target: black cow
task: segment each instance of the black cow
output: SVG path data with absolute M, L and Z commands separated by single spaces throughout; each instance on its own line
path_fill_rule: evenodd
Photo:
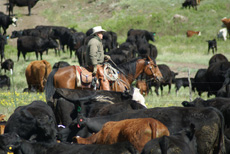
M 148 56 L 153 57 L 156 59 L 158 53 L 157 50 L 156 46 L 149 43 L 148 42 L 145 38 L 138 38 L 136 41 L 137 48 L 138 52 L 138 56 L 144 57 Z
M 68 42 L 68 46 L 70 50 L 70 58 L 72 58 L 72 51 L 77 51 L 83 44 L 84 46 L 84 42 L 86 35 L 82 32 L 74 32 L 76 33 L 72 33 L 72 35 L 70 35 Z
M 137 39 L 136 40 L 139 38 L 145 38 L 148 42 L 150 40 L 154 42 L 155 41 L 154 37 L 156 33 L 157 32 L 150 32 L 146 30 L 132 29 L 130 29 L 127 34 L 127 37 L 133 36 Z
M 189 79 L 187 78 L 175 78 L 173 81 L 174 85 L 175 84 L 176 89 L 176 93 L 177 95 L 179 90 L 183 85 L 184 89 L 185 87 L 189 87 Z M 194 86 L 194 78 L 190 78 L 191 83 L 191 87 L 194 92 L 195 90 L 193 84 Z
M 198 69 L 198 71 L 196 73 L 194 78 L 193 89 L 197 91 L 199 96 L 201 96 L 203 92 L 207 92 L 209 91 L 210 87 L 209 89 L 209 84 L 207 79 L 206 76 L 207 69 Z M 208 94 L 208 98 L 210 94 L 208 92 Z
M 216 51 L 217 53 L 217 44 L 216 39 L 212 39 L 214 40 L 207 40 L 208 44 L 208 55 L 211 48 L 212 50 L 213 55 Z
M 226 56 L 222 54 L 216 54 L 212 56 L 209 61 L 209 66 L 214 63 L 219 62 L 228 62 L 228 60 Z
M 137 51 L 137 50 L 136 46 L 133 45 L 127 42 L 125 42 L 121 44 L 119 48 L 116 48 L 107 53 L 111 58 L 114 63 L 118 65 L 129 61 L 133 58 L 134 58 Z
M 1 65 L 1 69 L 4 69 L 6 74 L 6 70 L 10 71 L 11 68 L 13 72 L 14 64 L 14 63 L 12 59 L 6 59 Z
M 12 31 L 12 36 L 11 34 L 10 38 L 17 38 L 21 36 L 35 36 L 39 37 L 44 38 L 44 39 L 49 38 L 49 33 L 47 33 L 47 31 L 40 29 L 23 29 L 25 30 L 16 31 Z
M 113 49 L 117 48 L 118 45 L 117 40 L 117 34 L 115 32 L 111 31 L 107 31 L 103 34 L 102 45 L 103 43 L 104 52 L 108 52 Z
M 0 14 L 0 29 L 2 27 L 4 31 L 3 34 L 4 36 L 6 34 L 6 30 L 8 29 L 10 25 L 16 26 L 17 24 L 16 23 L 17 19 L 14 17 L 12 18 L 4 14 Z
M 83 45 L 75 52 L 75 56 L 79 57 L 78 58 L 79 64 L 81 66 L 86 66 L 86 53 L 87 45 Z
M 206 78 L 208 82 L 209 86 L 209 93 L 210 95 L 214 94 L 215 96 L 217 95 L 217 91 L 222 87 L 225 80 L 225 75 L 227 72 L 227 71 L 230 67 L 230 62 L 218 62 L 220 63 L 215 63 L 209 66 L 206 73 Z
M 4 58 L 5 60 L 5 53 L 4 55 L 5 47 L 6 43 L 7 45 L 7 36 L 1 35 L 0 33 L 0 49 L 1 61 L 1 65 Z
M 10 133 L 14 132 L 18 134 L 21 138 L 28 140 L 35 140 L 39 142 L 48 142 L 52 143 L 56 142 L 57 126 L 56 122 L 55 117 L 52 110 L 45 102 L 41 101 L 33 101 L 30 105 L 21 106 L 15 109 L 14 113 L 11 115 L 6 124 L 5 127 L 4 133 Z
M 190 7 L 193 7 L 196 11 L 197 9 L 197 4 L 196 0 L 185 0 L 182 4 L 182 8 L 187 8 L 188 6 L 190 10 Z
M 224 119 L 222 113 L 218 110 L 214 108 L 207 108 L 173 107 L 165 107 L 159 108 L 160 107 L 156 108 L 128 111 L 108 116 L 104 116 L 91 118 L 80 117 L 76 119 L 66 128 L 59 132 L 61 135 L 65 136 L 64 132 L 70 136 L 75 134 L 82 137 L 86 137 L 90 136 L 94 132 L 98 132 L 106 122 L 111 121 L 118 121 L 126 119 L 143 118 L 154 118 L 158 120 L 164 124 L 169 130 L 171 135 L 172 134 L 179 132 L 179 131 L 188 127 L 193 123 L 195 127 L 195 134 L 197 141 L 197 147 L 198 153 L 207 154 L 211 153 L 215 151 L 215 153 L 225 153 L 224 134 Z
M 8 87 L 8 90 L 10 90 L 11 82 L 10 83 L 10 78 L 6 75 L 0 75 L 0 88 L 2 88 L 6 86 Z
M 175 77 L 178 73 L 176 73 L 170 70 L 172 69 L 168 68 L 170 67 L 164 64 L 159 64 L 158 66 L 161 72 L 163 77 L 163 81 L 159 82 L 152 82 L 152 84 L 155 88 L 155 91 L 158 96 L 159 96 L 158 90 L 160 86 L 161 90 L 161 95 L 163 95 L 163 86 L 167 86 L 167 84 L 169 88 L 168 92 L 170 95 L 171 87 L 172 83 Z
M 185 129 L 177 133 L 173 134 L 172 134 L 169 136 L 165 136 L 158 138 L 150 140 L 144 147 L 141 153 L 142 154 L 172 154 L 178 151 L 178 153 L 189 154 L 197 154 L 197 146 L 195 134 L 195 129 L 193 124 L 191 124 L 191 127 L 187 129 Z
M 215 96 L 220 97 L 226 97 L 230 98 L 230 67 L 226 72 L 224 76 L 225 79 L 221 88 L 217 91 L 217 95 Z
M 31 52 L 35 51 L 37 61 L 38 59 L 38 53 L 40 53 L 40 58 L 42 61 L 42 55 L 44 51 L 50 48 L 58 48 L 58 44 L 55 40 L 51 39 L 44 39 L 40 37 L 28 36 L 20 36 L 17 41 L 18 59 L 19 61 L 20 53 L 22 52 L 25 61 L 26 59 L 26 57 L 25 56 L 27 52 Z
M 63 61 L 58 61 L 60 62 L 56 62 L 53 66 L 52 68 L 55 69 L 63 67 L 69 66 L 71 65 L 67 62 Z
M 134 101 L 132 100 L 133 98 L 134 100 L 133 95 L 137 95 L 139 94 L 131 90 L 130 93 L 126 92 L 102 91 L 81 90 L 79 89 L 75 90 L 58 88 L 55 92 L 52 99 L 47 98 L 47 102 L 52 108 L 55 114 L 57 121 L 58 124 L 62 124 L 66 126 L 68 126 L 78 115 L 80 113 L 88 117 L 91 117 L 99 115 L 112 114 L 117 112 L 121 112 L 125 110 L 133 110 L 137 109 L 146 108 L 144 102 L 142 102 L 137 103 L 138 100 Z M 143 104 L 139 106 L 139 103 Z M 112 104 L 117 104 L 115 105 L 110 105 Z M 105 107 L 106 105 L 106 108 L 102 108 Z
M 193 102 L 183 101 L 182 104 L 184 107 L 195 107 L 199 108 L 204 107 L 212 107 L 216 108 L 223 114 L 225 121 L 225 127 L 223 128 L 228 129 L 230 128 L 230 99 L 221 97 L 217 97 L 215 98 L 210 99 L 206 100 L 205 100 L 201 98 L 197 98 L 192 101 Z
M 62 26 L 50 26 L 38 25 L 40 26 L 36 26 L 35 29 L 37 29 L 47 32 L 49 35 L 49 37 L 56 40 L 57 38 L 59 41 L 61 50 L 64 52 L 65 52 L 64 50 L 64 46 L 67 45 L 71 35 L 77 31 L 74 29 L 70 29 L 66 27 Z
M 31 13 L 31 8 L 33 8 L 39 0 L 9 0 L 9 5 L 8 3 L 9 7 L 8 5 L 9 16 L 12 15 L 13 15 L 13 8 L 15 5 L 19 7 L 29 6 L 28 7 L 28 14 L 30 17 Z
M 101 145 L 97 144 L 87 145 L 83 145 L 67 143 L 50 143 L 48 144 L 44 142 L 35 142 L 21 139 L 16 133 L 6 133 L 2 135 L 0 135 L 0 153 L 3 154 L 8 154 L 12 153 L 19 154 L 65 154 L 77 154 L 75 153 L 82 154 L 107 154 L 105 153 L 114 154 L 120 153 L 131 154 L 139 154 L 139 153 L 130 142 L 122 142 L 114 144 L 108 145 Z

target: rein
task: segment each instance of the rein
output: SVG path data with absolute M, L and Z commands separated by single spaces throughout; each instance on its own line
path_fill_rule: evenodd
M 119 71 L 128 78 L 131 78 L 125 73 L 115 64 L 111 58 L 109 59 L 117 69 Z M 132 79 L 136 80 L 135 79 L 135 78 L 132 77 Z

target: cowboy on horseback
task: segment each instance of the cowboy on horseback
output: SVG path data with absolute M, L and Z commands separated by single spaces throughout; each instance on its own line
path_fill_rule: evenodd
M 97 77 L 99 79 L 100 85 L 100 90 L 111 90 L 109 80 L 105 77 L 104 76 L 104 65 L 103 63 L 111 59 L 109 55 L 104 55 L 104 51 L 102 43 L 103 35 L 103 34 L 105 31 L 101 26 L 97 26 L 93 28 L 93 33 L 90 35 L 93 35 L 93 38 L 90 39 L 87 45 L 86 56 L 86 64 L 87 64 L 90 71 L 94 73 L 92 75 Z

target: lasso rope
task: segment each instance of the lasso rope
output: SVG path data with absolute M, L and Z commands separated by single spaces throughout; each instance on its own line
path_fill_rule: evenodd
M 104 79 L 105 77 L 109 80 L 112 81 L 116 81 L 118 78 L 118 71 L 114 68 L 108 63 L 105 63 L 104 66 Z

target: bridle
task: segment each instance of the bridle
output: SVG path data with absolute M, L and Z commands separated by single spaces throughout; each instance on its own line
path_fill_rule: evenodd
M 150 65 L 150 66 L 146 68 L 149 69 L 150 69 L 151 73 L 152 73 L 154 81 L 155 79 L 156 81 L 156 76 L 152 68 L 152 64 L 154 67 L 158 67 L 157 66 L 151 59 L 149 62 L 148 60 L 148 65 Z M 151 81 L 152 79 L 152 78 L 150 79 Z

